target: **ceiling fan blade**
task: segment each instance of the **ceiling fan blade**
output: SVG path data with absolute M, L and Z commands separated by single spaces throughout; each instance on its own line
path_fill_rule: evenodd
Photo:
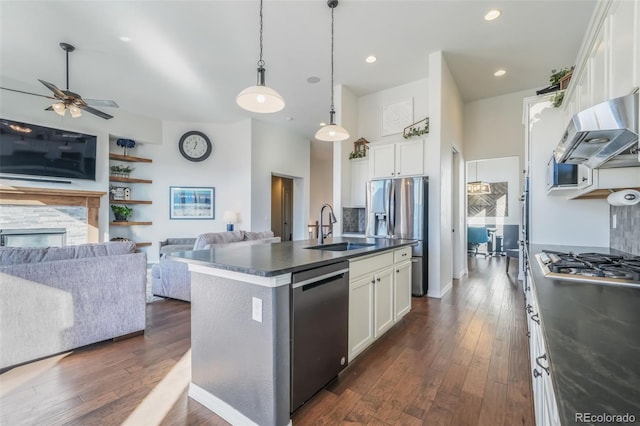
M 19 93 L 27 94 L 37 96 L 46 98 L 56 100 L 56 98 L 50 96 L 29 92 L 13 89 L 4 87 L 0 87 L 0 89 L 11 91 Z
M 87 105 L 95 107 L 106 107 L 119 108 L 119 106 L 116 102 L 112 100 L 90 99 L 83 99 Z
M 38 79 L 41 83 L 51 90 L 58 99 L 63 99 L 65 98 L 65 94 L 59 89 L 54 85 L 43 80 Z
M 98 110 L 86 105 L 78 105 L 79 108 L 90 113 L 91 113 L 104 119 L 109 119 L 113 118 L 113 116 Z

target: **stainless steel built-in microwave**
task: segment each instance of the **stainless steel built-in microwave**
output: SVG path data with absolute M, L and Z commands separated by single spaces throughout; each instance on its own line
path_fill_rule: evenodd
M 547 165 L 546 189 L 548 190 L 555 187 L 566 187 L 577 186 L 578 178 L 578 164 L 560 164 L 556 163 L 555 156 L 552 156 Z

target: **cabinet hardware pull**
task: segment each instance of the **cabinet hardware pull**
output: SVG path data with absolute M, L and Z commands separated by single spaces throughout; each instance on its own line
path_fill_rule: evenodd
M 408 253 L 402 253 L 402 255 L 404 258 L 407 254 Z
M 585 182 L 589 179 L 587 177 L 582 177 L 582 182 Z
M 540 325 L 539 314 L 537 313 L 533 315 L 532 314 L 531 319 L 539 325 Z
M 398 269 L 397 268 L 396 273 L 399 273 L 401 271 Z
M 541 359 L 547 360 L 546 353 L 542 355 L 537 357 L 536 360 L 536 364 L 541 368 L 549 375 L 550 375 L 550 372 L 548 367 L 543 366 L 540 362 Z
M 531 305 L 529 304 L 528 303 L 526 307 L 526 311 L 529 315 L 530 314 L 533 312 L 533 309 Z
M 381 279 L 380 278 L 376 278 L 376 281 L 379 282 L 380 282 Z
M 533 370 L 533 374 L 534 378 L 535 379 L 542 376 L 542 373 L 538 372 L 537 369 L 534 368 Z
M 375 280 L 372 280 L 371 283 L 374 284 L 375 284 Z
M 531 336 L 530 330 L 529 332 L 528 330 L 526 334 L 529 339 Z

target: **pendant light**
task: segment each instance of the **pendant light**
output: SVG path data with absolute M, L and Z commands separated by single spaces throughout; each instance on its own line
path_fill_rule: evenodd
M 277 112 L 283 109 L 285 105 L 284 100 L 280 94 L 265 85 L 265 71 L 263 57 L 263 0 L 260 0 L 260 35 L 259 39 L 260 51 L 260 57 L 258 62 L 257 75 L 257 85 L 248 87 L 238 94 L 236 98 L 237 104 L 244 109 L 251 112 L 262 113 L 270 113 Z
M 319 129 L 315 134 L 315 138 L 322 141 L 340 141 L 348 139 L 350 136 L 348 131 L 344 128 L 335 124 L 334 91 L 334 10 L 338 5 L 338 0 L 328 0 L 327 3 L 331 10 L 331 104 L 329 113 L 330 115 L 330 119 L 329 124 Z
M 475 160 L 475 181 L 467 183 L 467 195 L 486 195 L 491 194 L 491 189 L 489 183 L 477 180 L 477 167 L 478 162 Z

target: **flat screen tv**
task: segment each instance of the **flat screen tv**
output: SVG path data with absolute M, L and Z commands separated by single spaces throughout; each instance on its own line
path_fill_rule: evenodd
M 0 118 L 0 173 L 10 175 L 22 175 L 95 180 L 96 170 L 96 152 L 97 136 L 90 135 L 8 120 Z

